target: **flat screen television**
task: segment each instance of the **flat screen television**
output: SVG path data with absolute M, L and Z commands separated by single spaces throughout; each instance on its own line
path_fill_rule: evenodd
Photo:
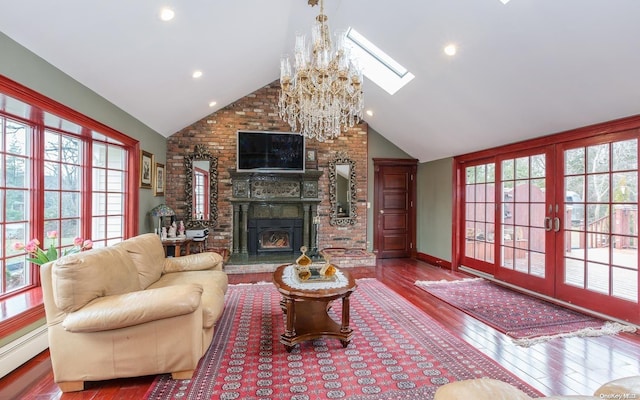
M 260 131 L 237 131 L 237 171 L 244 171 L 277 172 L 304 172 L 305 162 L 305 143 L 304 136 L 297 133 L 274 132 Z

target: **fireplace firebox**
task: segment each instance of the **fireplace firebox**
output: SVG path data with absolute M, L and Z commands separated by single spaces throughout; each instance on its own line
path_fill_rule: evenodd
M 258 255 L 268 253 L 293 253 L 299 250 L 302 244 L 303 228 L 303 220 L 298 218 L 281 218 L 271 219 L 249 219 L 248 224 L 248 253 L 251 255 Z

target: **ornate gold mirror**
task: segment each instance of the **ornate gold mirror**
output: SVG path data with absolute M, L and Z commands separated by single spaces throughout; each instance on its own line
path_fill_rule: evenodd
M 329 180 L 330 184 L 329 191 L 331 207 L 330 212 L 330 224 L 333 225 L 343 226 L 356 224 L 357 212 L 356 195 L 357 197 L 355 162 L 347 157 L 344 152 L 338 152 L 334 158 L 329 161 Z
M 217 208 L 217 179 L 218 175 L 217 168 L 217 158 L 212 156 L 207 150 L 204 145 L 196 145 L 193 153 L 185 156 L 186 179 L 185 185 L 186 195 L 186 209 L 185 222 L 188 228 L 198 228 L 213 227 L 217 222 L 218 209 Z

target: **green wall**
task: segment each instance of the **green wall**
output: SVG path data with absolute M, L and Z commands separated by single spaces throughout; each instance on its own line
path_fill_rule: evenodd
M 374 179 L 373 158 L 413 158 L 389 141 L 379 133 L 369 126 L 368 135 L 368 170 L 367 183 L 368 181 L 367 196 L 368 202 L 370 206 L 367 210 L 367 250 L 371 251 L 373 247 L 373 225 L 374 221 L 373 212 L 373 203 L 375 199 L 374 192 Z
M 419 164 L 417 176 L 417 251 L 429 255 L 451 262 L 452 244 L 453 183 L 453 158 L 448 158 Z
M 418 164 L 417 179 L 417 230 L 416 247 L 418 252 L 446 260 L 451 261 L 452 224 L 453 164 L 453 157 L 440 160 Z M 373 190 L 374 182 L 373 158 L 413 158 L 400 149 L 369 126 L 368 147 L 369 154 L 368 177 L 368 198 L 371 206 L 368 210 L 367 243 L 368 250 L 372 250 L 373 242 L 373 203 L 375 199 Z
M 140 141 L 141 148 L 153 154 L 157 162 L 165 163 L 166 153 L 166 138 L 78 82 L 41 58 L 0 32 L 0 74 L 44 95 L 131 137 Z M 151 189 L 141 189 L 139 200 L 140 213 L 139 220 L 140 233 L 152 231 L 146 214 L 151 208 L 163 201 L 163 197 L 154 197 Z M 112 84 L 117 85 L 117 81 Z

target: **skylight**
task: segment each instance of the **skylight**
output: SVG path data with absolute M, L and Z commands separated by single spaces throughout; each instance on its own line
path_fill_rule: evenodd
M 375 83 L 391 95 L 396 93 L 401 88 L 413 79 L 414 75 L 392 58 L 368 40 L 353 28 L 349 28 L 346 35 L 346 40 L 351 46 L 352 55 L 360 62 L 364 75 Z

